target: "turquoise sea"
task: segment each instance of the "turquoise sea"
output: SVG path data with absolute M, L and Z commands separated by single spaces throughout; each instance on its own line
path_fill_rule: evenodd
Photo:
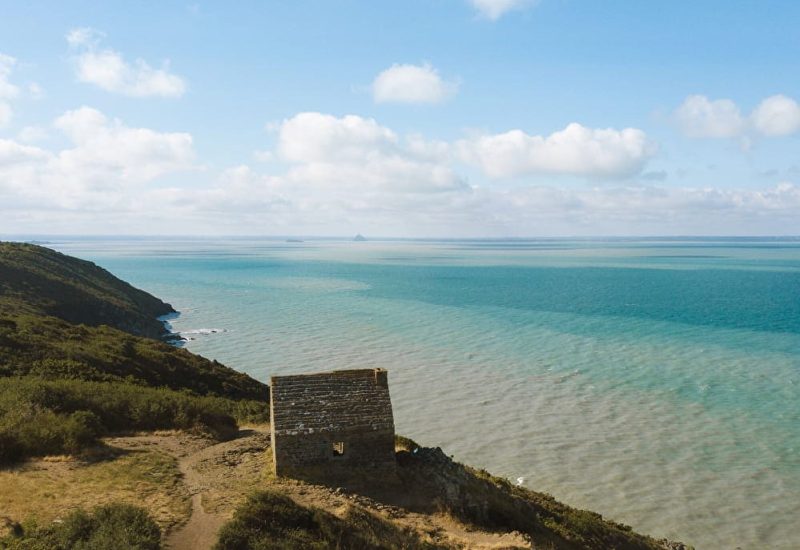
M 173 304 L 181 313 L 170 324 L 186 338 L 186 348 L 267 381 L 271 375 L 360 367 L 387 367 L 398 432 L 443 449 L 455 458 L 551 494 L 572 505 L 591 509 L 655 536 L 666 536 L 705 548 L 800 549 L 800 239 L 702 239 L 373 241 L 315 240 L 293 244 L 280 239 L 53 239 L 51 247 L 92 261 Z

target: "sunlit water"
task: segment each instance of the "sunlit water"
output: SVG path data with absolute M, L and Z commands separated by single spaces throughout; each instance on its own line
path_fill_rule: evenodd
M 397 430 L 425 444 L 440 446 L 460 460 L 547 492 L 572 505 L 592 509 L 650 534 L 682 540 L 702 548 L 800 548 L 800 242 L 788 240 L 694 240 L 353 242 L 319 241 L 288 243 L 278 240 L 54 240 L 52 247 L 91 260 L 169 302 L 182 313 L 171 324 L 187 338 L 186 348 L 267 381 L 271 375 L 378 366 L 389 369 Z

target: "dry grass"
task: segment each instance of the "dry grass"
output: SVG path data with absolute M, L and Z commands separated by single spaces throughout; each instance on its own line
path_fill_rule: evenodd
M 52 455 L 46 456 L 41 458 L 41 461 L 46 462 L 52 463 L 73 462 L 76 460 L 76 457 L 72 455 Z
M 176 459 L 157 450 L 136 450 L 93 463 L 85 463 L 59 456 L 49 460 L 30 462 L 18 467 L 0 470 L 0 523 L 4 519 L 21 522 L 30 519 L 46 524 L 63 517 L 76 508 L 90 509 L 96 506 L 113 502 L 124 502 L 145 507 L 153 516 L 161 528 L 165 529 L 186 520 L 190 513 L 190 497 L 181 481 Z
M 234 509 L 239 506 L 252 491 L 264 488 L 272 477 L 272 455 L 267 437 L 257 432 L 250 436 L 218 444 L 201 451 L 187 460 L 185 468 L 186 472 L 186 480 L 189 485 L 196 485 L 203 488 L 202 505 L 206 512 L 221 515 L 226 518 L 230 517 Z

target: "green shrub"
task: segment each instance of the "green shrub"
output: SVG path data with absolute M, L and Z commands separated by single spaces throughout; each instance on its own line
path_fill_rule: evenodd
M 262 404 L 237 401 L 216 397 L 206 397 L 160 388 L 150 388 L 129 383 L 99 382 L 76 380 L 51 380 L 29 376 L 0 378 L 0 463 L 9 463 L 25 457 L 53 454 L 73 454 L 96 444 L 99 436 L 109 433 L 143 430 L 178 429 L 201 431 L 221 440 L 232 438 L 237 432 L 237 415 L 241 412 L 247 421 Z
M 43 410 L 36 407 L 25 407 L 6 414 L 0 419 L 0 463 L 13 461 L 31 455 L 74 453 L 96 443 L 101 427 L 99 419 L 90 411 L 78 411 L 68 414 L 57 414 L 49 410 Z
M 42 527 L 31 524 L 0 540 L 0 548 L 11 550 L 159 550 L 161 534 L 158 526 L 144 509 L 132 505 L 115 503 L 97 507 L 91 515 L 82 510 L 74 511 L 60 523 Z

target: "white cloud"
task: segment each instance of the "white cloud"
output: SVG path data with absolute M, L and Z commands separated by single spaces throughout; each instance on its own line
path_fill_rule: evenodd
M 40 86 L 36 83 L 30 83 L 23 88 L 11 83 L 10 78 L 17 63 L 17 61 L 14 57 L 0 53 L 0 128 L 7 126 L 10 122 L 13 116 L 13 112 L 11 102 L 21 96 L 26 96 L 35 99 L 39 99 L 44 96 L 44 92 Z
M 39 161 L 48 159 L 49 155 L 44 151 L 38 148 L 19 144 L 12 140 L 4 139 L 0 139 L 0 167 L 7 169 L 17 166 L 23 165 L 31 161 Z
M 10 106 L 8 103 L 0 101 L 0 128 L 7 126 L 11 120 L 13 114 Z
M 214 187 L 187 193 L 176 190 L 156 190 L 148 196 L 148 203 L 163 204 L 171 214 L 170 219 L 196 220 L 204 227 L 228 233 L 313 234 L 347 235 L 356 231 L 374 235 L 425 236 L 508 236 L 687 234 L 790 234 L 800 232 L 800 186 L 788 182 L 765 188 L 683 187 L 638 185 L 566 186 L 539 185 L 511 187 L 463 187 L 448 193 L 387 193 L 372 189 L 329 188 L 308 180 L 259 174 L 246 166 L 237 166 L 224 172 Z
M 499 134 L 481 136 L 459 142 L 458 147 L 461 158 L 466 162 L 479 166 L 490 178 L 501 178 L 541 174 L 561 174 L 605 178 L 619 178 L 631 176 L 641 171 L 649 157 L 653 154 L 654 148 L 643 131 L 632 128 L 620 130 L 610 129 L 591 129 L 573 122 L 565 128 L 548 136 L 530 135 L 518 129 Z
M 360 161 L 395 147 L 398 141 L 396 134 L 387 128 L 381 126 L 373 119 L 367 119 L 352 114 L 339 118 L 332 115 L 315 112 L 304 112 L 282 122 L 279 128 L 279 152 L 284 159 L 295 162 L 336 162 L 342 160 Z
M 276 178 L 257 173 L 246 165 L 239 165 L 225 170 L 219 175 L 215 184 L 211 187 L 193 189 L 189 192 L 182 188 L 174 187 L 162 187 L 148 190 L 140 195 L 133 207 L 132 211 L 145 210 L 158 213 L 183 223 L 194 218 L 214 219 L 223 225 L 237 225 L 245 232 L 263 220 L 266 215 L 271 216 L 270 221 L 289 203 L 281 196 L 280 183 Z
M 413 103 L 436 103 L 440 102 L 456 93 L 458 88 L 457 82 L 443 80 L 436 69 L 426 63 L 422 65 L 396 64 L 378 74 L 372 84 L 373 100 L 379 103 L 388 102 Z
M 7 126 L 12 117 L 12 110 L 9 101 L 16 98 L 19 94 L 19 88 L 9 81 L 10 76 L 16 63 L 16 59 L 8 55 L 0 53 L 0 127 Z
M 99 111 L 86 107 L 63 113 L 52 125 L 70 140 L 71 146 L 59 151 L 52 151 L 7 140 L 0 140 L 0 197 L 7 193 L 17 202 L 29 201 L 38 208 L 77 208 L 90 209 L 101 206 L 118 205 L 130 199 L 131 193 L 136 194 L 149 182 L 166 175 L 194 169 L 195 155 L 190 134 L 181 133 L 162 133 L 146 128 L 132 128 L 124 125 L 121 121 L 109 119 Z
M 784 95 L 774 95 L 763 100 L 752 113 L 751 118 L 753 125 L 757 131 L 766 136 L 783 136 L 795 133 L 800 129 L 800 106 L 795 100 Z
M 723 138 L 740 136 L 745 127 L 745 122 L 738 108 L 734 102 L 728 99 L 710 100 L 702 95 L 691 95 L 675 110 L 675 118 L 683 132 L 689 137 L 700 138 L 708 137 L 713 138 Z
M 253 152 L 253 157 L 255 161 L 262 162 L 269 162 L 273 160 L 275 156 L 273 152 L 269 150 L 257 150 Z
M 787 181 L 769 188 L 753 189 L 709 187 L 630 186 L 616 187 L 600 186 L 570 189 L 545 186 L 523 187 L 502 195 L 506 206 L 495 206 L 500 210 L 505 211 L 509 224 L 522 234 L 589 235 L 607 234 L 626 235 L 657 234 L 661 235 L 692 234 L 795 234 L 800 228 L 800 187 Z
M 161 68 L 155 69 L 142 59 L 138 59 L 131 63 L 127 62 L 120 53 L 110 49 L 98 49 L 100 39 L 103 35 L 91 29 L 84 28 L 70 31 L 66 37 L 68 44 L 80 52 L 74 57 L 76 76 L 79 81 L 96 85 L 104 90 L 134 97 L 160 96 L 165 97 L 180 97 L 186 92 L 186 84 L 183 78 L 169 72 L 169 61 L 163 61 Z
M 800 131 L 800 105 L 793 99 L 784 95 L 779 94 L 763 99 L 748 117 L 743 116 L 739 108 L 732 100 L 726 99 L 712 100 L 702 95 L 689 95 L 674 113 L 674 118 L 685 135 L 696 138 L 729 138 L 740 137 L 743 150 L 749 149 L 752 141 L 751 137 L 756 134 L 768 137 L 786 136 Z
M 18 96 L 19 92 L 19 88 L 9 82 L 9 78 L 16 63 L 16 59 L 8 55 L 0 53 L 0 100 L 5 100 L 12 99 Z
M 33 82 L 28 84 L 28 92 L 30 96 L 34 99 L 42 99 L 45 95 L 45 90 L 37 83 Z
M 299 114 L 283 122 L 279 129 L 277 150 L 280 157 L 293 164 L 287 176 L 290 180 L 332 187 L 357 189 L 363 191 L 378 189 L 385 192 L 428 191 L 446 191 L 463 187 L 464 183 L 448 165 L 447 158 L 442 156 L 440 143 L 426 144 L 415 138 L 403 140 L 391 130 L 379 125 L 375 120 L 349 115 L 339 118 L 331 115 L 313 112 Z
M 432 212 L 440 212 L 430 220 L 449 215 L 448 208 L 471 195 L 471 190 L 450 166 L 449 146 L 444 143 L 427 141 L 419 136 L 401 136 L 372 119 L 351 115 L 340 117 L 316 112 L 298 113 L 276 125 L 277 143 L 272 155 L 259 154 L 268 162 L 265 169 L 280 167 L 278 174 L 259 173 L 247 166 L 237 166 L 225 171 L 212 187 L 182 194 L 174 206 L 186 215 L 201 217 L 229 231 L 266 230 L 280 234 L 303 232 L 319 234 L 328 232 L 334 227 L 351 229 L 350 223 L 376 234 L 378 227 L 391 231 L 391 223 L 425 228 Z M 159 199 L 168 200 L 165 192 Z
M 259 171 L 245 165 L 229 168 L 207 183 L 197 178 L 191 135 L 128 126 L 94 109 L 85 107 L 64 113 L 53 123 L 53 132 L 63 134 L 70 145 L 56 150 L 0 139 L 0 232 L 164 233 L 179 225 L 183 232 L 246 234 L 353 234 L 413 236 L 460 236 L 651 234 L 783 234 L 800 233 L 800 185 L 788 182 L 761 188 L 643 185 L 632 182 L 661 179 L 655 172 L 622 183 L 545 185 L 469 184 L 456 171 L 463 147 L 471 148 L 483 138 L 468 139 L 456 144 L 428 140 L 421 136 L 403 136 L 371 119 L 352 115 L 340 117 L 319 113 L 300 113 L 276 125 L 276 146 Z M 536 171 L 577 173 L 578 164 L 586 174 L 609 176 L 631 171 L 647 152 L 646 139 L 635 131 L 627 138 L 624 130 L 591 130 L 575 124 L 574 135 L 566 130 L 547 137 L 510 134 L 524 146 L 512 148 L 510 167 L 499 165 L 499 174 Z M 192 171 L 191 181 L 179 177 Z
M 469 3 L 479 12 L 481 16 L 485 17 L 491 20 L 497 20 L 509 11 L 523 9 L 536 3 L 539 0 L 469 0 Z
M 89 174 L 99 172 L 103 174 L 113 173 L 112 180 L 132 183 L 145 182 L 169 173 L 188 169 L 192 167 L 195 157 L 191 135 L 187 133 L 161 133 L 145 128 L 129 128 L 117 120 L 110 120 L 97 110 L 87 107 L 67 112 L 55 121 L 54 126 L 66 134 L 77 147 L 63 151 L 59 155 L 61 164 L 71 172 L 80 175 L 82 171 Z
M 26 126 L 19 131 L 17 139 L 25 143 L 31 143 L 44 140 L 48 137 L 48 132 L 44 128 L 37 126 Z
M 65 37 L 68 43 L 71 47 L 88 46 L 95 46 L 105 37 L 105 33 L 96 30 L 89 27 L 83 27 L 70 30 Z

